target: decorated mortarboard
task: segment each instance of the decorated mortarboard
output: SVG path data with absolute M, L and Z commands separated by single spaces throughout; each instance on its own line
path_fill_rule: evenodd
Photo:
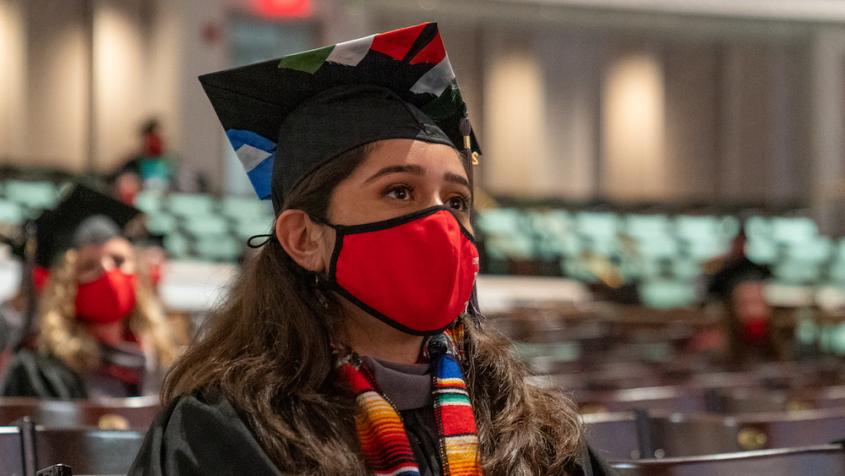
M 384 139 L 407 138 L 450 145 L 462 151 L 466 160 L 475 161 L 481 152 L 467 118 L 467 112 L 436 23 L 424 24 L 371 36 L 264 62 L 201 76 L 200 81 L 214 108 L 238 157 L 242 163 L 259 198 L 271 198 L 277 213 L 281 210 L 285 197 L 303 178 L 323 164 L 359 146 Z
M 82 185 L 75 185 L 60 201 L 55 208 L 44 212 L 35 221 L 36 250 L 35 255 L 35 265 L 48 269 L 60 255 L 69 249 L 75 248 L 89 244 L 102 243 L 113 237 L 123 235 L 127 227 L 136 217 L 140 216 L 141 211 L 120 201 Z

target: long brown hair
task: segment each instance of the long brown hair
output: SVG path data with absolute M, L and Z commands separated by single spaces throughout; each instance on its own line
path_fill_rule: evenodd
M 205 390 L 219 390 L 246 419 L 264 450 L 282 472 L 301 474 L 365 474 L 352 418 L 354 403 L 331 377 L 334 364 L 329 342 L 343 316 L 339 304 L 329 293 L 324 293 L 285 253 L 276 240 L 271 240 L 245 268 L 235 283 L 228 298 L 209 320 L 209 326 L 168 375 L 161 395 L 164 402 Z M 572 403 L 558 393 L 547 392 L 525 383 L 526 369 L 513 356 L 509 342 L 476 318 L 462 316 L 466 329 L 464 343 L 466 376 L 479 430 L 483 464 L 488 475 L 563 474 L 581 439 L 580 421 Z M 351 151 L 321 167 L 289 194 L 284 208 L 300 209 L 315 217 L 326 217 L 330 196 L 336 185 L 351 174 L 372 149 L 367 146 Z

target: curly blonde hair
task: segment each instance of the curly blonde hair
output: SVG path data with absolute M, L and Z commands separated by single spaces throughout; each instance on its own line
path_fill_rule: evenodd
M 76 318 L 75 304 L 77 288 L 76 268 L 78 257 L 76 250 L 69 250 L 62 256 L 57 265 L 53 267 L 41 297 L 39 312 L 39 349 L 59 359 L 77 372 L 83 372 L 94 369 L 100 365 L 101 358 L 99 346 L 94 338 L 90 335 Z M 129 330 L 138 337 L 146 354 L 154 359 L 156 366 L 160 368 L 167 368 L 175 361 L 178 355 L 177 344 L 171 333 L 163 310 L 154 293 L 150 279 L 143 271 L 139 270 L 136 288 L 136 305 L 128 319 Z

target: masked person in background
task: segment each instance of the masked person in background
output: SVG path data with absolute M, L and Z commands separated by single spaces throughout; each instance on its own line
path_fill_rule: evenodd
M 756 263 L 749 258 L 746 253 L 747 237 L 743 228 L 734 239 L 720 269 L 708 281 L 708 296 L 722 301 L 725 317 L 723 326 L 727 340 L 727 351 L 730 362 L 739 365 L 752 361 L 769 360 L 777 357 L 773 339 L 771 325 L 772 309 L 766 300 L 764 292 L 765 282 L 771 278 L 771 270 L 766 266 Z
M 251 260 L 201 337 L 169 373 L 162 396 L 166 407 L 152 427 L 129 475 L 269 474 L 380 475 L 602 475 L 611 472 L 585 446 L 576 407 L 560 393 L 526 384 L 526 368 L 514 358 L 510 343 L 486 323 L 472 297 L 479 262 L 470 220 L 473 187 L 472 168 L 479 151 L 436 24 L 430 23 L 202 77 L 201 81 L 260 198 L 272 198 L 276 216 L 274 227 L 255 260 Z
M 154 297 L 148 278 L 138 264 L 133 246 L 123 234 L 125 229 L 139 214 L 138 210 L 85 187 L 77 186 L 54 209 L 46 212 L 36 222 L 36 253 L 33 280 L 39 295 L 38 311 L 30 347 L 19 351 L 10 365 L 2 393 L 6 396 L 29 396 L 65 399 L 100 397 L 127 397 L 158 390 L 156 379 L 146 379 L 175 360 L 176 349 L 159 303 Z

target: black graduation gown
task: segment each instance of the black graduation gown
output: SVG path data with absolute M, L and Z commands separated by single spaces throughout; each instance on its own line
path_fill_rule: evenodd
M 249 475 L 257 476 L 282 474 L 268 458 L 251 432 L 228 401 L 217 392 L 210 392 L 207 396 L 183 396 L 162 411 L 149 430 L 139 452 L 128 473 L 129 476 L 203 476 L 211 474 L 223 476 Z
M 122 397 L 136 396 L 141 394 L 141 386 L 145 369 L 145 358 L 141 351 L 130 346 L 116 347 L 100 344 L 103 364 L 98 370 L 85 375 L 81 375 L 53 356 L 26 349 L 17 352 L 11 362 L 0 393 L 4 396 L 15 396 L 65 400 L 84 399 L 95 396 Z
M 84 381 L 78 374 L 54 357 L 29 350 L 23 349 L 16 353 L 8 368 L 1 394 L 5 396 L 19 396 L 66 400 L 87 398 L 88 394 Z
M 129 476 L 196 476 L 213 474 L 222 476 L 247 475 L 283 475 L 268 458 L 247 426 L 225 397 L 216 392 L 209 392 L 206 396 L 183 396 L 163 410 L 151 427 L 139 452 L 128 473 Z M 571 470 L 572 476 L 609 476 L 618 474 L 586 447 L 578 461 Z M 430 458 L 428 443 L 414 442 L 414 437 L 428 433 L 427 425 L 415 423 L 416 417 L 410 418 L 410 414 L 403 412 L 406 425 L 410 427 L 409 434 L 416 455 L 420 450 L 431 463 L 440 460 Z M 428 474 L 440 475 L 439 465 L 425 464 Z

